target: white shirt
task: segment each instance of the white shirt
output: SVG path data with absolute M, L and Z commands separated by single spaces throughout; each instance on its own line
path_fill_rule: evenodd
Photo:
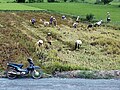
M 76 40 L 77 45 L 78 44 L 82 44 L 82 41 L 80 40 Z
M 101 25 L 102 21 L 101 19 L 100 21 L 95 24 L 100 25 Z
M 40 40 L 36 43 L 39 44 L 39 43 L 43 44 L 43 40 Z

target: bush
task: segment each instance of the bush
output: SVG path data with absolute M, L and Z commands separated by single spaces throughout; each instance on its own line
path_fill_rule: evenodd
M 48 0 L 48 2 L 55 2 L 55 0 Z
M 25 3 L 25 0 L 16 0 L 17 3 Z
M 34 3 L 36 1 L 34 0 L 29 0 L 29 3 Z
M 104 3 L 104 4 L 108 4 L 114 0 L 102 0 L 100 1 Z
M 101 0 L 96 0 L 95 4 L 100 4 L 101 2 Z
M 71 67 L 69 65 L 65 64 L 64 66 L 62 62 L 54 61 L 56 62 L 53 62 L 49 65 L 48 65 L 45 67 L 48 73 L 52 73 L 53 74 L 57 71 L 62 72 L 63 71 L 67 71 L 71 70 Z
M 95 76 L 93 72 L 84 71 L 79 73 L 78 73 L 77 77 L 82 78 L 87 78 L 92 79 L 90 78 L 95 78 Z
M 64 2 L 67 2 L 67 0 L 64 0 Z
M 90 21 L 93 20 L 94 16 L 93 14 L 87 14 L 86 16 L 86 20 Z

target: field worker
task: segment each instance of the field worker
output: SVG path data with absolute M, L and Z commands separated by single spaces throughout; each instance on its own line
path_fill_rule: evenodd
M 62 17 L 62 20 L 66 20 L 66 16 L 64 14 Z
M 82 41 L 80 40 L 76 40 L 75 43 L 75 51 L 78 47 L 78 50 L 82 44 Z
M 36 45 L 35 43 L 36 48 L 36 52 L 41 52 L 43 47 L 43 40 L 38 40 L 40 41 L 37 41 Z
M 33 26 L 36 22 L 36 21 L 33 17 L 30 21 L 32 24 Z
M 53 22 L 54 26 L 57 26 L 57 22 L 56 18 L 53 18 Z
M 43 40 L 39 40 L 37 43 L 39 47 L 43 45 Z
M 51 16 L 50 19 L 50 25 L 54 24 L 53 23 L 53 16 Z
M 77 28 L 77 23 L 75 21 L 73 24 L 73 28 Z
M 79 23 L 79 20 L 80 16 L 77 16 L 76 22 Z
M 110 14 L 111 13 L 107 12 L 107 22 L 110 22 L 111 21 Z
M 48 43 L 50 44 L 48 45 L 52 45 L 52 38 L 51 33 L 48 33 L 46 38 Z
M 101 25 L 103 21 L 101 20 L 97 22 L 93 25 L 96 27 L 96 26 L 100 26 Z

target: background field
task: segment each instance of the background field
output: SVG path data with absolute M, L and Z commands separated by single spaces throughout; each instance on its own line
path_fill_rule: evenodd
M 46 3 L 48 4 L 44 3 L 38 3 L 34 4 L 23 4 L 26 5 L 39 8 L 41 9 L 52 10 L 55 12 L 59 12 L 67 14 L 77 15 L 75 16 L 80 15 L 81 17 L 85 17 L 87 14 L 91 14 L 95 15 L 95 19 L 99 20 L 102 19 L 104 21 L 106 21 L 106 12 L 110 11 L 108 12 L 110 12 L 112 21 L 116 23 L 120 23 L 120 8 L 116 6 L 112 5 L 104 5 L 106 6 L 102 5 L 97 5 L 81 3 Z
M 95 3 L 97 1 L 95 0 L 85 0 L 84 2 L 87 3 Z M 14 2 L 16 0 L 0 0 L 0 2 L 5 2 L 3 3 L 10 2 Z M 120 1 L 118 0 L 112 0 L 114 1 L 110 3 L 118 3 Z M 82 0 L 76 0 L 79 2 L 83 2 Z M 47 0 L 44 0 L 44 2 L 47 2 Z M 29 0 L 25 0 L 27 1 Z
M 41 9 L 36 7 L 32 7 L 20 4 L 16 3 L 0 3 L 0 10 L 41 10 Z
M 115 1 L 111 2 L 114 4 L 112 5 L 101 5 L 89 4 L 89 3 L 94 3 L 95 0 L 86 0 L 86 2 L 90 2 L 88 3 L 27 3 L 23 4 L 11 3 L 0 3 L 0 10 L 39 10 L 43 9 L 41 10 L 46 10 L 58 13 L 63 13 L 67 15 L 73 15 L 77 16 L 78 15 L 82 17 L 83 18 L 85 18 L 87 14 L 92 14 L 94 15 L 94 19 L 99 20 L 103 19 L 101 20 L 106 21 L 106 12 L 110 12 L 111 16 L 112 23 L 115 24 L 119 25 L 120 23 L 120 7 L 118 7 L 118 4 L 120 4 L 120 2 Z M 4 0 L 0 0 L 2 1 Z
M 14 0 L 0 0 L 1 3 L 12 2 L 16 0 Z

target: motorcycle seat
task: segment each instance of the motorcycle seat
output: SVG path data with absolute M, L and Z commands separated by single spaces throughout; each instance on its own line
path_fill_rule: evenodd
M 19 64 L 11 63 L 9 64 L 17 66 L 21 68 L 23 67 L 23 64 Z
M 21 72 L 26 72 L 27 70 L 26 69 L 22 69 L 18 68 L 18 71 Z

